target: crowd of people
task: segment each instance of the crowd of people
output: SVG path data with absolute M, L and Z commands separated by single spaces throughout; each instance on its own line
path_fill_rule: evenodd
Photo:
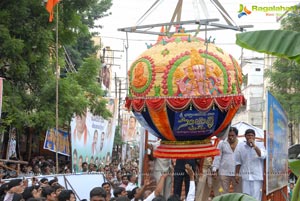
M 249 128 L 245 133 L 246 142 L 239 142 L 237 138 L 238 132 L 237 128 L 231 127 L 227 138 L 219 142 L 218 147 L 221 153 L 220 156 L 197 159 L 179 159 L 175 160 L 169 159 L 156 158 L 150 153 L 149 157 L 152 168 L 149 174 L 143 175 L 143 180 L 142 185 L 138 183 L 138 176 L 142 174 L 138 166 L 138 161 L 129 161 L 128 163 L 122 164 L 115 160 L 110 164 L 103 166 L 97 166 L 96 164 L 83 162 L 81 168 L 83 173 L 102 173 L 105 177 L 105 181 L 97 187 L 90 189 L 90 200 L 95 201 L 123 201 L 130 200 L 135 201 L 142 200 L 167 201 L 187 200 L 206 201 L 220 194 L 232 192 L 239 192 L 248 194 L 261 201 L 263 177 L 263 161 L 266 156 L 265 148 L 260 144 L 255 142 L 255 131 Z M 27 165 L 17 165 L 17 163 L 7 163 L 4 169 L 0 164 L 1 177 L 8 180 L 2 183 L 0 193 L 0 200 L 8 201 L 29 200 L 52 200 L 50 201 L 76 200 L 76 192 L 64 188 L 55 177 L 49 181 L 45 176 L 55 174 L 55 163 L 51 160 L 47 160 L 42 157 L 36 157 Z M 58 173 L 71 174 L 71 163 L 61 165 Z M 152 144 L 147 147 L 152 151 L 156 145 Z
M 58 182 L 57 177 L 49 181 L 46 177 L 42 178 L 39 180 L 32 176 L 32 181 L 29 186 L 28 180 L 18 179 L 12 179 L 7 182 L 2 184 L 0 188 L 0 200 L 9 201 L 19 201 L 23 200 L 36 201 L 76 201 L 76 192 L 66 189 L 60 184 Z M 167 173 L 161 176 L 159 181 L 156 185 L 155 189 L 151 191 L 148 187 L 152 184 L 150 180 L 145 180 L 144 185 L 138 187 L 135 180 L 136 176 L 130 175 L 122 176 L 122 180 L 120 185 L 113 184 L 108 180 L 100 185 L 95 187 L 90 190 L 90 195 L 89 199 L 92 201 L 120 201 L 141 200 L 150 201 L 154 200 L 158 201 L 165 200 L 161 193 L 165 180 L 168 175 Z M 190 165 L 186 165 L 186 171 L 190 178 L 190 189 L 186 200 L 191 201 L 195 200 L 195 190 L 194 173 Z M 177 195 L 173 195 L 168 198 L 175 201 L 180 199 Z

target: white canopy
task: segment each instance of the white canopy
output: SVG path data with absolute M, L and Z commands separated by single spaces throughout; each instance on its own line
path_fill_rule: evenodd
M 257 138 L 262 140 L 264 137 L 264 133 L 263 129 L 259 128 L 245 122 L 237 122 L 239 123 L 232 124 L 231 127 L 236 127 L 238 130 L 239 131 L 238 136 L 239 140 L 244 141 L 244 135 L 246 130 L 249 129 L 253 129 L 255 131 L 256 137 Z

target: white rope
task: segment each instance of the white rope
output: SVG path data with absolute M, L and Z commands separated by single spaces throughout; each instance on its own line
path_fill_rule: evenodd
M 217 9 L 223 17 L 224 19 L 227 23 L 227 24 L 232 26 L 234 25 L 238 27 L 238 26 L 230 16 L 218 0 L 211 0 L 211 2 Z
M 205 2 L 203 1 L 205 0 L 193 0 L 193 6 L 196 13 L 195 12 L 196 17 L 195 15 L 195 20 L 200 21 L 201 17 L 200 18 L 201 13 L 200 9 L 201 11 L 201 7 L 205 18 L 206 19 L 210 18 L 209 17 L 209 15 L 207 7 Z
M 151 13 L 155 10 L 157 6 L 163 2 L 163 0 L 156 0 L 152 6 L 140 17 L 136 23 L 136 25 L 140 25 Z

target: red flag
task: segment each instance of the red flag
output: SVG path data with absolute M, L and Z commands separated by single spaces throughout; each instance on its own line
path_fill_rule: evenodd
M 48 0 L 46 5 L 46 9 L 49 13 L 50 14 L 49 18 L 49 22 L 52 22 L 53 20 L 53 9 L 55 6 L 59 1 L 60 0 Z

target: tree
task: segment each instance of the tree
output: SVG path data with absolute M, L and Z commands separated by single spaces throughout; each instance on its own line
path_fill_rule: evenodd
M 290 121 L 298 124 L 300 120 L 299 118 L 300 106 L 299 108 L 300 100 L 300 76 L 300 54 L 299 50 L 300 42 L 299 23 L 300 17 L 297 10 L 288 14 L 282 21 L 281 28 L 283 30 L 268 30 L 248 32 L 237 34 L 237 44 L 245 48 L 260 52 L 279 56 L 272 66 L 272 68 L 266 70 L 265 74 L 270 80 L 270 85 L 269 89 L 282 105 L 288 115 Z
M 294 123 L 299 123 L 300 101 L 300 65 L 294 61 L 282 58 L 278 58 L 273 64 L 271 69 L 267 69 L 265 73 L 266 76 L 269 77 L 271 84 L 269 88 L 272 93 L 278 100 L 281 104 L 287 113 L 290 120 L 296 122 Z
M 287 113 L 290 121 L 292 121 L 297 124 L 300 123 L 299 112 L 300 114 L 300 64 L 294 61 L 295 60 L 290 60 L 282 58 L 278 58 L 273 64 L 272 69 L 268 69 L 265 74 L 270 80 L 271 85 L 270 90 L 273 94 L 278 100 L 280 102 Z M 300 32 L 300 16 L 298 10 L 288 13 L 286 17 L 282 19 L 281 24 L 281 29 L 284 30 Z
M 9 125 L 13 125 L 21 130 L 25 127 L 30 127 L 42 130 L 55 126 L 55 72 L 56 68 L 55 47 L 55 17 L 53 23 L 48 22 L 49 15 L 45 8 L 45 2 L 40 0 L 27 1 L 27 0 L 0 1 L 0 76 L 4 78 L 4 86 L 1 128 L 4 129 Z M 111 7 L 111 0 L 99 1 L 93 0 L 73 1 L 69 0 L 59 1 L 58 7 L 59 9 L 59 25 L 58 29 L 59 33 L 59 66 L 63 69 L 65 65 L 63 46 L 69 46 L 80 47 L 79 42 L 86 41 L 82 46 L 86 48 L 77 48 L 78 54 L 72 58 L 78 62 L 78 73 L 68 73 L 64 79 L 60 79 L 59 84 L 59 125 L 63 126 L 68 123 L 74 113 L 82 113 L 85 108 L 89 107 L 94 114 L 103 116 L 105 118 L 111 115 L 105 108 L 106 101 L 101 98 L 103 93 L 100 86 L 97 82 L 96 77 L 100 68 L 100 61 L 95 57 L 96 49 L 91 41 L 92 34 L 88 30 L 96 25 L 92 21 L 106 15 L 105 12 Z
M 120 126 L 116 126 L 115 133 L 114 146 L 118 145 L 122 145 L 123 143 L 122 139 Z

